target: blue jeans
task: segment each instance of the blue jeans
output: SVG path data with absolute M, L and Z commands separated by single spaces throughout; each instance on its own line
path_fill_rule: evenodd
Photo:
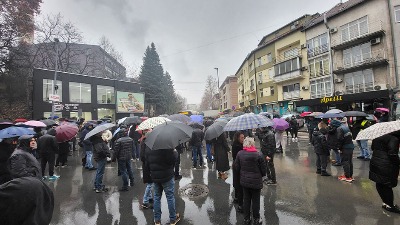
M 147 183 L 146 186 L 143 198 L 143 203 L 147 204 L 148 202 L 149 204 L 149 200 L 152 199 L 153 199 L 153 183 Z
M 95 178 L 95 182 L 94 184 L 96 189 L 100 189 L 104 188 L 104 185 L 102 184 L 103 180 L 103 178 L 105 170 L 105 166 L 107 162 L 106 158 L 101 160 L 97 161 L 97 168 Z
M 202 147 L 203 146 L 193 146 L 193 166 L 196 167 L 197 165 L 197 157 L 199 157 L 199 163 L 201 167 L 203 164 Z
M 139 154 L 140 150 L 140 144 L 138 142 L 134 142 L 133 148 L 132 151 L 132 155 L 133 159 L 140 159 L 140 152 Z
M 365 158 L 370 158 L 370 153 L 368 147 L 368 140 L 358 140 L 357 143 L 359 147 L 361 152 L 360 155 L 361 156 L 363 156 Z
M 118 168 L 121 174 L 122 179 L 123 183 L 123 187 L 128 187 L 129 181 L 133 183 L 134 179 L 133 177 L 133 173 L 131 165 L 131 161 L 129 160 L 118 160 Z
M 85 167 L 88 168 L 92 168 L 93 166 L 92 160 L 93 152 L 91 151 L 86 151 L 86 162 Z
M 341 163 L 341 158 L 340 153 L 336 150 L 334 150 L 336 163 Z
M 214 158 L 211 154 L 211 152 L 212 144 L 206 144 L 207 156 L 208 159 L 210 160 L 214 160 Z
M 175 221 L 176 217 L 176 208 L 175 204 L 174 187 L 175 182 L 173 177 L 172 179 L 164 183 L 154 183 L 154 202 L 153 209 L 154 217 L 154 221 L 161 221 L 161 201 L 162 193 L 164 190 L 166 197 L 169 211 L 169 215 L 170 221 Z

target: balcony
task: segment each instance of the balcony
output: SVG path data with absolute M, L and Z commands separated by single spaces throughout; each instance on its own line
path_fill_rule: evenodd
M 367 82 L 369 83 L 364 83 L 352 85 L 346 85 L 346 94 L 352 94 L 365 92 L 369 92 L 374 90 L 374 83 L 372 82 Z
M 327 52 L 329 51 L 329 46 L 328 44 L 324 44 L 324 45 L 316 47 L 317 48 L 308 49 L 307 52 L 308 59 L 312 58 Z
M 343 35 L 341 28 L 337 28 L 339 29 L 337 35 L 333 38 L 332 39 L 332 49 L 335 50 L 342 50 L 361 43 L 366 42 L 374 38 L 380 37 L 384 35 L 385 34 L 385 30 L 384 30 L 382 21 L 378 21 L 374 22 L 368 23 L 368 29 L 364 32 L 363 32 L 359 30 L 355 30 L 349 31 L 349 35 L 347 37 Z
M 283 74 L 275 75 L 273 79 L 273 80 L 275 83 L 279 83 L 289 81 L 294 79 L 303 78 L 304 78 L 302 71 L 299 69 Z
M 300 90 L 294 90 L 296 91 L 287 92 L 283 92 L 283 98 L 284 100 L 299 99 L 300 97 Z
M 301 50 L 296 48 L 291 51 L 285 53 L 287 54 L 282 54 L 278 55 L 275 59 L 275 64 L 279 64 L 279 63 L 283 62 L 296 58 L 300 58 L 302 57 Z
M 363 54 L 358 57 L 350 57 L 352 58 L 348 61 L 344 61 L 339 63 L 336 63 L 334 69 L 333 73 L 337 74 L 341 74 L 350 73 L 356 71 L 375 67 L 383 65 L 387 65 L 389 61 L 388 60 L 386 52 L 384 49 L 378 49 L 380 50 L 373 51 L 368 54 Z

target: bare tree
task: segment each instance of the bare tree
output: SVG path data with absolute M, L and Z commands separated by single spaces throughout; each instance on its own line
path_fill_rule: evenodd
M 218 85 L 216 79 L 212 76 L 208 76 L 206 81 L 206 85 L 205 90 L 203 94 L 202 100 L 200 105 L 200 109 L 203 110 L 217 109 L 219 108 L 218 93 Z

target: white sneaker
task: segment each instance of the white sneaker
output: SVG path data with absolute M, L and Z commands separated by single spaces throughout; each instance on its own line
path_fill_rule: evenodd
M 295 142 L 298 142 L 298 138 L 295 138 Z
M 295 140 L 295 138 L 292 138 L 292 142 L 296 141 Z

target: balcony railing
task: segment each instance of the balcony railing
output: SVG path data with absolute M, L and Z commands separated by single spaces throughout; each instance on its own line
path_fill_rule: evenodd
M 343 59 L 343 62 L 335 63 L 334 72 L 335 74 L 347 73 L 359 70 L 361 69 L 370 68 L 388 63 L 388 60 L 387 55 L 385 49 L 381 49 L 370 52 L 371 53 L 366 53 L 359 55 L 356 57 L 353 56 L 348 60 Z
M 291 72 L 279 75 L 275 75 L 273 79 L 274 82 L 277 83 L 288 81 L 293 79 L 302 78 L 304 77 L 301 70 L 299 69 L 297 70 L 291 71 Z
M 307 50 L 308 59 L 309 58 L 311 58 L 327 52 L 328 52 L 329 48 L 329 45 L 327 44 L 323 44 L 325 45 L 320 46 L 310 49 Z
M 296 99 L 300 98 L 300 90 L 296 90 L 296 91 L 287 92 L 283 92 L 283 99 L 285 100 Z
M 288 54 L 284 55 L 286 54 L 281 54 L 277 56 L 276 56 L 275 60 L 275 64 L 278 64 L 285 61 L 295 58 L 300 57 L 300 58 L 302 57 L 301 50 L 299 49 L 293 49 L 293 51 L 290 51 Z
M 349 47 L 369 40 L 376 37 L 382 36 L 385 32 L 382 21 L 376 21 L 374 22 L 368 22 L 368 29 L 365 31 L 361 31 L 359 27 L 357 32 L 348 30 L 348 36 L 343 37 L 343 33 L 340 26 L 339 28 L 338 26 L 338 31 L 336 35 L 333 35 L 331 42 L 332 42 L 332 49 L 336 50 L 340 50 L 345 49 Z

